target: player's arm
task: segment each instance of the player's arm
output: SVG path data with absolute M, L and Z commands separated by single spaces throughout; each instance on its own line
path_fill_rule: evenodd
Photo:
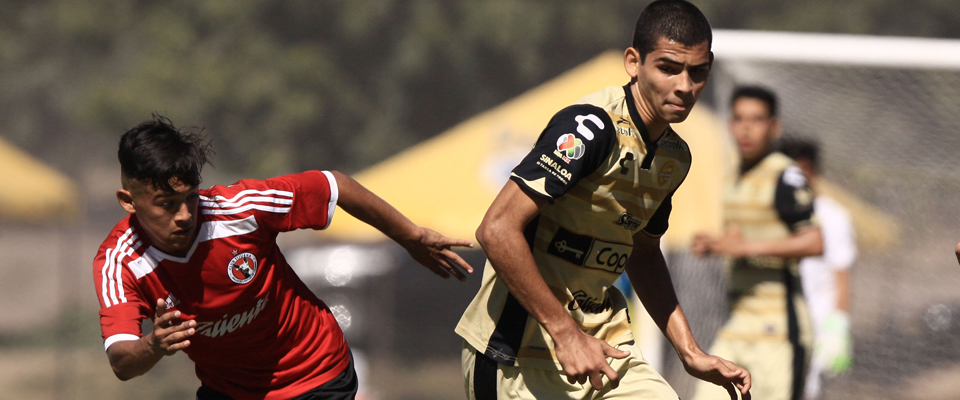
M 473 268 L 450 248 L 454 246 L 473 247 L 472 243 L 465 240 L 449 238 L 433 230 L 416 225 L 395 208 L 353 179 L 346 175 L 332 170 L 339 191 L 337 205 L 349 214 L 377 229 L 399 244 L 419 263 L 445 279 L 449 278 L 451 274 L 463 282 L 467 278 L 458 266 L 468 273 L 473 273 Z
M 582 332 L 577 324 L 569 315 L 549 288 L 538 270 L 523 233 L 525 227 L 548 202 L 545 198 L 528 194 L 512 179 L 503 188 L 487 212 L 477 232 L 477 238 L 498 276 L 517 300 L 546 330 L 554 340 L 556 353 L 568 381 L 583 383 L 589 378 L 594 388 L 602 387 L 601 374 L 607 375 L 614 387 L 618 385 L 618 375 L 610 366 L 605 357 L 624 358 L 630 353 L 618 350 L 601 340 Z
M 196 322 L 192 320 L 186 321 L 179 321 L 180 311 L 162 313 L 166 309 L 164 300 L 158 298 L 157 305 L 157 312 L 155 317 L 153 330 L 137 340 L 119 341 L 112 344 L 106 350 L 109 361 L 116 376 L 123 381 L 142 375 L 151 369 L 159 360 L 165 356 L 174 354 L 190 345 L 189 338 L 195 334 Z
M 748 396 L 751 385 L 751 377 L 749 372 L 733 363 L 718 357 L 706 354 L 696 343 L 676 296 L 670 275 L 660 248 L 660 239 L 649 236 L 644 231 L 635 234 L 633 251 L 628 260 L 625 270 L 631 283 L 643 305 L 673 346 L 688 373 L 697 378 L 725 387 L 732 392 L 731 382 L 744 396 Z M 736 399 L 736 393 L 731 393 L 731 398 Z
M 797 258 L 820 255 L 823 251 L 823 241 L 820 228 L 816 226 L 808 226 L 793 233 L 785 239 L 764 241 L 756 240 L 744 240 L 737 227 L 731 226 L 720 237 L 712 237 L 708 235 L 698 235 L 695 239 L 695 249 L 699 246 L 706 249 L 697 253 L 719 254 L 735 257 L 762 256 L 768 256 L 786 258 Z
M 778 180 L 775 192 L 774 204 L 780 220 L 789 227 L 792 233 L 787 238 L 778 240 L 744 240 L 737 226 L 731 226 L 720 236 L 713 236 L 699 233 L 694 239 L 694 252 L 698 254 L 717 254 L 735 257 L 764 256 L 787 258 L 798 258 L 823 255 L 823 236 L 820 228 L 813 220 L 813 194 L 798 167 L 792 166 L 787 168 Z

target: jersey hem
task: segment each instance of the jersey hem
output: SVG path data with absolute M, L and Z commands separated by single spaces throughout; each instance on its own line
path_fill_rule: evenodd
M 330 190 L 330 197 L 327 208 L 328 212 L 326 225 L 321 229 L 327 229 L 330 225 L 332 221 L 336 207 L 339 196 L 339 189 L 338 184 L 335 178 L 330 171 L 321 171 L 326 177 L 328 181 Z
M 126 341 L 130 341 L 139 340 L 140 338 L 139 336 L 131 334 L 116 334 L 107 338 L 104 342 L 104 350 L 107 351 L 109 347 L 113 344 L 117 342 Z

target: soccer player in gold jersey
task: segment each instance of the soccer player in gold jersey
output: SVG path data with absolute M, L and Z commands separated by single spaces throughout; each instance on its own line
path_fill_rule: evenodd
M 632 46 L 624 52 L 624 67 L 632 79 L 623 87 L 613 86 L 585 97 L 554 115 L 528 156 L 514 169 L 511 177 L 487 212 L 476 234 L 488 258 L 480 291 L 455 329 L 465 340 L 462 357 L 466 391 L 470 400 L 503 399 L 677 399 L 676 393 L 644 359 L 633 341 L 623 295 L 611 285 L 624 271 L 650 314 L 671 342 L 688 372 L 697 378 L 726 387 L 729 399 L 750 391 L 750 373 L 735 364 L 703 352 L 693 338 L 675 294 L 658 240 L 667 228 L 672 195 L 684 179 L 690 166 L 690 149 L 669 125 L 685 120 L 705 86 L 712 63 L 710 24 L 697 8 L 684 0 L 662 0 L 651 3 L 639 16 Z
M 732 114 L 730 129 L 736 141 L 740 156 L 740 174 L 736 182 L 724 191 L 724 216 L 726 231 L 721 235 L 697 234 L 694 239 L 694 253 L 727 256 L 729 269 L 728 292 L 731 310 L 730 318 L 718 333 L 710 352 L 745 366 L 754 374 L 754 396 L 766 400 L 799 399 L 803 392 L 804 373 L 808 362 L 812 334 L 800 286 L 797 263 L 799 258 L 822 254 L 823 245 L 821 231 L 813 216 L 813 195 L 801 170 L 792 159 L 772 149 L 782 130 L 777 115 L 777 102 L 773 93 L 760 87 L 742 87 L 736 89 L 731 101 Z M 702 383 L 697 389 L 696 400 L 720 399 L 725 395 Z

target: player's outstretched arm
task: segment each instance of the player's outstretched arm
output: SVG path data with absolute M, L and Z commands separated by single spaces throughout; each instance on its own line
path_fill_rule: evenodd
M 449 238 L 433 230 L 416 225 L 395 208 L 351 178 L 334 170 L 332 174 L 336 179 L 339 192 L 337 203 L 344 211 L 379 230 L 400 245 L 419 263 L 445 279 L 452 275 L 461 281 L 467 279 L 463 271 L 473 274 L 473 268 L 451 249 L 455 246 L 464 247 L 473 247 L 472 243 L 465 240 Z
M 704 353 L 695 341 L 676 296 L 666 264 L 660 248 L 659 239 L 650 237 L 642 232 L 635 234 L 633 252 L 628 260 L 626 271 L 633 287 L 650 315 L 673 345 L 687 372 L 693 377 L 726 387 L 733 400 L 737 399 L 736 389 L 742 394 L 744 399 L 749 398 L 749 390 L 751 386 L 751 376 L 747 370 L 729 361 Z
M 606 375 L 614 388 L 619 384 L 619 376 L 607 362 L 606 357 L 621 358 L 628 356 L 629 352 L 620 351 L 603 341 L 582 332 L 577 324 L 567 313 L 549 288 L 539 272 L 523 234 L 524 228 L 548 202 L 544 199 L 530 196 L 512 180 L 507 183 L 486 213 L 477 233 L 477 238 L 496 272 L 512 294 L 529 313 L 544 327 L 554 340 L 557 357 L 569 382 L 585 383 L 589 379 L 595 389 L 603 388 L 602 375 Z
M 119 379 L 125 381 L 145 373 L 151 369 L 163 356 L 174 354 L 190 345 L 189 339 L 195 332 L 196 322 L 192 320 L 186 321 L 178 321 L 181 315 L 179 311 L 164 313 L 166 308 L 164 299 L 158 299 L 153 331 L 137 340 L 115 342 L 107 350 L 108 359 L 115 374 Z
M 701 233 L 694 236 L 693 247 L 694 253 L 700 255 L 712 254 L 736 257 L 759 256 L 767 256 L 787 258 L 800 258 L 810 256 L 817 256 L 823 254 L 823 241 L 820 227 L 813 226 L 800 229 L 783 240 L 757 241 L 745 240 L 736 227 L 729 227 L 723 235 L 715 236 Z

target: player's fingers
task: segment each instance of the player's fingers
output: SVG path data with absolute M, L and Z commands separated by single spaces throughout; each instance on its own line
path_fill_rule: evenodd
M 448 259 L 467 272 L 473 274 L 474 270 L 467 262 L 460 257 L 457 253 L 450 250 L 444 250 L 441 254 Z
M 154 321 L 155 329 L 166 330 L 174 326 L 173 321 L 181 316 L 180 311 L 175 311 L 162 314 Z
M 165 312 L 166 309 L 165 304 L 165 300 L 163 299 L 157 299 L 156 304 L 156 318 L 160 318 Z
M 735 364 L 727 360 L 720 358 L 720 363 L 723 368 L 719 368 L 719 370 L 724 377 L 730 379 L 741 378 L 744 370 Z
M 184 349 L 190 346 L 191 342 L 188 340 L 184 340 L 184 341 L 177 343 L 173 345 L 168 348 L 168 351 L 173 352 L 179 351 Z
M 609 365 L 605 364 L 601 369 L 601 373 L 609 378 L 611 386 L 614 388 L 618 387 L 619 383 L 619 374 Z M 594 389 L 598 390 L 601 388 L 595 386 Z
M 442 268 L 451 274 L 455 277 L 460 281 L 466 281 L 466 276 L 458 268 L 454 267 L 450 260 L 446 259 L 442 259 L 438 261 Z
M 443 236 L 440 242 L 441 246 L 448 247 L 454 246 L 459 247 L 473 247 L 473 243 L 467 240 L 461 239 L 452 238 Z
M 749 395 L 749 391 L 752 387 L 752 377 L 748 370 L 743 369 L 743 377 L 741 381 L 741 388 L 740 386 L 741 392 L 745 395 Z M 746 398 L 748 397 L 743 397 Z
M 449 279 L 450 275 L 444 268 L 440 266 L 438 261 L 432 259 L 433 263 L 423 264 L 433 272 L 444 279 Z
M 601 342 L 601 347 L 603 352 L 605 356 L 620 359 L 624 358 L 630 355 L 630 352 L 617 349 L 606 342 Z
M 599 371 L 594 371 L 589 374 L 589 380 L 594 390 L 601 390 L 603 386 L 602 378 L 603 374 Z

